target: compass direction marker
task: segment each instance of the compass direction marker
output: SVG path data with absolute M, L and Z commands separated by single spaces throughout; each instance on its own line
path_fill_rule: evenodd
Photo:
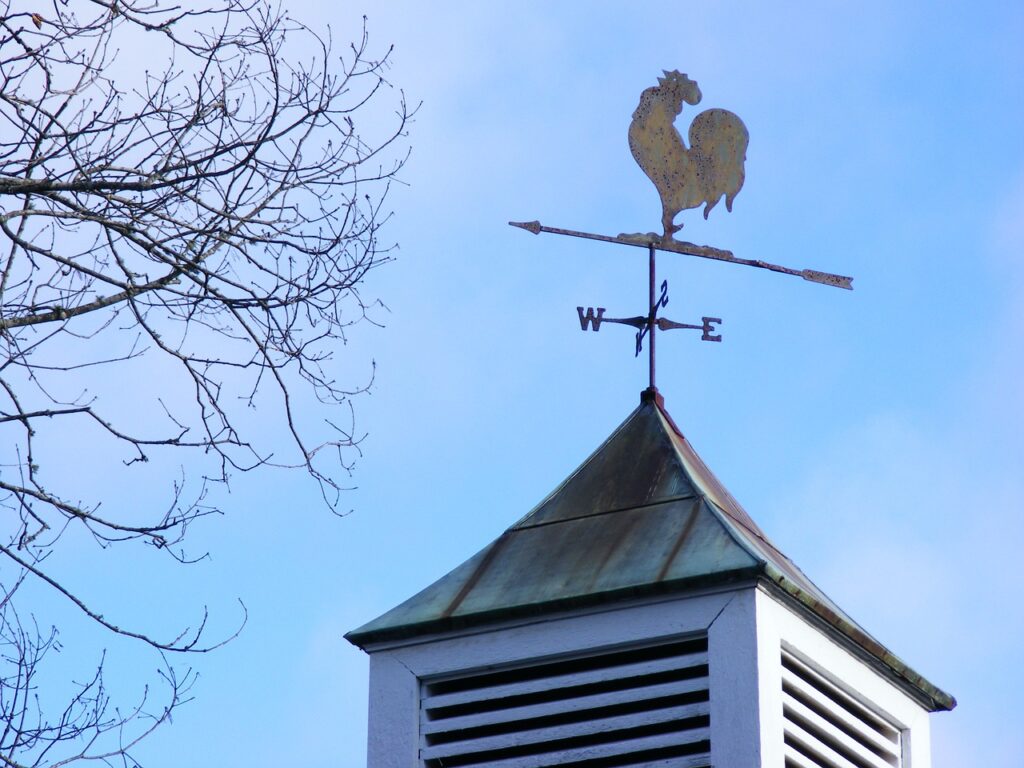
M 722 336 L 715 327 L 722 324 L 722 318 L 705 316 L 701 318 L 701 324 L 682 323 L 658 316 L 658 310 L 668 305 L 667 281 L 662 281 L 659 297 L 655 298 L 656 268 L 656 251 L 663 251 L 749 266 L 795 276 L 817 284 L 852 290 L 852 277 L 807 269 L 799 270 L 759 260 L 750 260 L 737 257 L 730 251 L 673 239 L 665 239 L 655 234 L 611 236 L 545 226 L 536 221 L 526 222 L 509 221 L 510 225 L 538 235 L 542 232 L 631 246 L 647 248 L 649 257 L 649 311 L 647 316 L 616 318 L 605 316 L 606 307 L 577 307 L 581 330 L 598 332 L 603 323 L 627 325 L 636 328 L 635 356 L 639 356 L 645 339 L 649 336 L 649 388 L 655 391 L 655 329 L 661 331 L 689 329 L 702 331 L 701 341 L 722 342 Z
M 702 319 L 702 325 L 694 325 L 674 322 L 665 318 L 659 318 L 657 322 L 657 326 L 659 330 L 663 331 L 675 329 L 688 329 L 703 330 L 701 340 L 713 342 L 722 342 L 722 334 L 712 335 L 715 330 L 718 330 L 713 326 L 722 324 L 722 319 L 704 316 Z

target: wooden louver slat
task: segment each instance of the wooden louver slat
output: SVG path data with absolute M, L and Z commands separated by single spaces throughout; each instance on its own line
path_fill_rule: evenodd
M 606 670 L 596 669 L 571 674 L 555 675 L 548 679 L 537 679 L 514 683 L 502 684 L 444 694 L 426 696 L 423 700 L 424 707 L 435 709 L 463 704 L 477 704 L 483 701 L 492 701 L 499 698 L 548 691 L 554 688 L 567 688 L 600 683 L 608 678 Z M 620 672 L 621 677 L 633 676 L 639 677 L 659 674 L 679 668 L 680 664 L 688 668 L 707 664 L 707 653 L 690 654 L 680 662 L 674 659 L 660 659 L 624 665 Z
M 785 761 L 787 768 L 898 768 L 902 765 L 901 752 L 901 733 L 898 727 L 889 722 L 863 699 L 786 650 L 782 650 L 782 699 L 784 726 Z
M 659 768 L 670 765 L 691 768 L 709 765 L 710 719 L 706 637 L 633 648 L 608 650 L 568 659 L 472 673 L 422 683 L 420 719 L 420 759 L 425 768 L 538 768 L 571 764 L 575 768 Z
M 564 700 L 556 700 L 522 706 L 502 708 L 494 711 L 477 713 L 433 721 L 426 721 L 421 724 L 421 732 L 425 734 L 456 731 L 481 726 L 535 718 L 565 713 L 566 707 Z M 573 701 L 573 710 L 598 709 L 647 699 L 674 697 L 707 690 L 707 678 L 700 677 L 667 683 L 594 694 L 577 696 Z
M 784 744 L 785 768 L 820 768 L 821 763 L 815 761 L 800 752 L 791 744 Z
M 814 687 L 788 670 L 784 668 L 782 674 L 784 696 L 801 702 L 819 712 L 827 712 L 836 727 L 841 728 L 848 734 L 852 734 L 876 753 L 891 756 L 888 764 L 893 765 L 892 759 L 899 759 L 899 737 L 893 739 L 880 733 L 846 710 L 836 706 L 832 700 L 824 696 Z

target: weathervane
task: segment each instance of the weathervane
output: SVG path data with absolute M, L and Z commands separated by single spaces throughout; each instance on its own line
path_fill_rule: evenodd
M 703 341 L 721 342 L 721 335 L 715 333 L 722 318 L 703 317 L 700 324 L 681 323 L 659 316 L 658 311 L 668 305 L 668 283 L 662 280 L 657 298 L 655 254 L 658 250 L 746 265 L 797 276 L 812 282 L 852 290 L 852 278 L 808 269 L 798 270 L 762 261 L 738 258 L 730 251 L 678 240 L 674 236 L 684 225 L 674 221 L 681 211 L 704 205 L 705 220 L 724 195 L 727 210 L 731 212 L 733 202 L 745 180 L 744 164 L 749 135 L 738 115 L 723 109 L 708 109 L 697 115 L 689 125 L 689 149 L 673 123 L 685 104 L 697 105 L 703 96 L 696 82 L 677 71 L 665 71 L 658 84 L 643 91 L 629 127 L 629 144 L 633 157 L 658 190 L 662 205 L 662 235 L 653 232 L 610 236 L 544 226 L 538 221 L 508 223 L 536 234 L 543 232 L 647 248 L 649 256 L 649 309 L 646 315 L 622 318 L 604 317 L 605 307 L 577 307 L 581 330 L 599 331 L 602 323 L 624 324 L 636 328 L 635 354 L 639 355 L 647 338 L 649 359 L 649 390 L 655 393 L 655 332 L 677 329 L 701 330 Z

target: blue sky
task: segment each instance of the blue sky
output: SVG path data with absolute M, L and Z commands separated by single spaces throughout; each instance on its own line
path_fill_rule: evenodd
M 117 587 L 120 618 L 174 624 L 206 603 L 224 628 L 237 619 L 236 596 L 245 599 L 251 618 L 239 640 L 196 661 L 196 698 L 139 752 L 146 764 L 360 766 L 365 764 L 367 659 L 340 637 L 449 571 L 523 515 L 582 460 L 635 407 L 647 373 L 625 328 L 580 334 L 575 306 L 601 305 L 612 314 L 639 314 L 647 301 L 643 251 L 512 230 L 506 221 L 537 219 L 551 225 L 611 234 L 655 229 L 661 216 L 656 192 L 630 156 L 625 134 L 639 95 L 665 69 L 681 69 L 701 84 L 704 107 L 724 107 L 742 116 L 750 133 L 746 183 L 731 212 L 687 213 L 681 237 L 733 250 L 738 256 L 855 275 L 853 293 L 741 267 L 666 255 L 658 261 L 674 320 L 722 316 L 723 344 L 704 344 L 683 332 L 659 338 L 659 384 L 670 412 L 712 469 L 780 547 L 853 617 L 918 671 L 959 698 L 956 711 L 932 717 L 935 768 L 1020 766 L 1024 739 L 1015 714 L 1022 684 L 1024 486 L 1024 7 L 1015 3 L 522 3 L 293 5 L 293 15 L 332 28 L 336 40 L 353 37 L 364 11 L 377 48 L 395 43 L 390 78 L 420 109 L 410 132 L 413 155 L 391 198 L 397 261 L 373 274 L 365 292 L 386 302 L 382 328 L 363 325 L 337 357 L 339 375 L 360 379 L 376 360 L 377 384 L 357 405 L 358 425 L 368 433 L 341 520 L 324 510 L 306 477 L 283 473 L 237 478 L 222 505 L 228 513 L 196 532 L 213 557 L 181 573 L 147 569 Z M 368 132 L 387 116 L 366 114 Z

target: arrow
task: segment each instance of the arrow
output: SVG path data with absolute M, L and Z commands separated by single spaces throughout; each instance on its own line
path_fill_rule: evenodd
M 645 248 L 688 255 L 750 266 L 801 277 L 807 281 L 844 289 L 853 290 L 852 277 L 845 276 L 808 269 L 797 270 L 763 261 L 738 258 L 730 251 L 672 239 L 665 240 L 654 234 L 621 234 L 617 236 L 610 236 L 545 226 L 538 221 L 524 222 L 515 222 L 509 221 L 509 225 L 537 234 L 544 232 Z

